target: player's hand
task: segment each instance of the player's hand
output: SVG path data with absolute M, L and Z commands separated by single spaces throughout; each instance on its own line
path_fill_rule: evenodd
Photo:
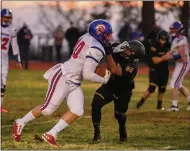
M 109 70 L 106 70 L 106 73 L 104 77 L 104 84 L 105 84 L 109 81 L 111 74 Z
M 21 71 L 23 68 L 21 63 L 17 63 L 17 66 Z
M 114 48 L 113 53 L 118 53 L 123 52 L 126 48 L 130 48 L 130 47 L 127 41 L 125 41 L 123 42 L 116 47 Z
M 107 43 L 103 45 L 106 55 L 108 55 L 112 54 L 113 51 L 111 43 L 107 42 Z
M 153 57 L 152 60 L 154 64 L 158 64 L 164 61 L 165 60 L 161 57 Z

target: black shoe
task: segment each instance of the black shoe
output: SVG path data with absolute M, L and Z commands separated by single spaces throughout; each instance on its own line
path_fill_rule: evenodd
M 143 105 L 143 102 L 139 101 L 136 106 L 137 110 L 138 109 Z
M 124 127 L 120 128 L 122 127 L 119 128 L 120 137 L 120 141 L 123 142 L 127 141 L 127 137 L 126 126 Z
M 163 110 L 165 109 L 161 106 L 163 105 L 158 105 L 157 103 L 157 109 L 159 110 Z
M 101 138 L 101 135 L 99 134 L 94 134 L 94 136 L 92 140 L 92 143 L 96 143 L 100 142 Z

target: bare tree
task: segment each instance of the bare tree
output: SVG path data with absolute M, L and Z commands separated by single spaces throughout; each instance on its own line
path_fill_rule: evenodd
M 154 5 L 154 1 L 143 1 L 142 14 L 142 28 L 144 29 L 142 29 L 144 33 L 145 37 L 146 37 L 149 31 L 155 23 L 155 12 Z
M 189 21 L 190 17 L 189 19 L 190 11 L 190 2 L 188 1 L 184 1 L 184 3 L 182 7 L 181 8 L 181 13 L 182 11 L 181 16 L 181 20 L 184 26 L 185 30 L 185 36 L 189 37 L 188 36 L 189 25 Z

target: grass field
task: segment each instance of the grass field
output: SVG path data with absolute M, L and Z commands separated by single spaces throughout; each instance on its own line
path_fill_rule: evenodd
M 148 80 L 147 76 L 143 75 L 138 75 L 136 79 L 136 86 L 129 108 L 127 115 L 128 115 L 128 141 L 124 143 L 119 143 L 118 127 L 117 122 L 113 116 L 113 102 L 104 107 L 102 111 L 103 116 L 102 117 L 101 132 L 103 139 L 99 144 L 90 144 L 93 134 L 93 129 L 90 116 L 91 110 L 91 103 L 94 91 L 100 86 L 94 83 L 84 82 L 82 86 L 84 91 L 85 101 L 85 111 L 84 116 L 60 133 L 58 137 L 58 144 L 60 144 L 62 150 L 72 150 L 77 149 L 96 150 L 101 149 L 120 150 L 124 149 L 131 150 L 155 150 L 153 149 L 162 150 L 190 150 L 190 112 L 186 111 L 187 106 L 187 99 L 181 96 L 180 95 L 179 102 L 180 111 L 176 112 L 156 111 L 156 94 L 153 95 L 144 105 L 140 110 L 135 110 L 135 105 L 142 95 L 142 93 L 147 86 Z M 51 116 L 47 117 L 42 117 L 29 123 L 28 124 L 23 131 L 22 141 L 18 143 L 14 142 L 11 134 L 13 121 L 18 118 L 24 115 L 35 106 L 43 103 L 44 98 L 47 88 L 47 83 L 42 76 L 44 72 L 42 71 L 21 71 L 13 70 L 9 72 L 7 84 L 7 91 L 4 103 L 9 112 L 2 115 L 2 140 L 1 145 L 2 149 L 11 150 L 15 149 L 19 150 L 23 149 L 27 150 L 34 149 L 32 150 L 45 149 L 43 150 L 55 149 L 43 142 L 36 142 L 33 135 L 37 134 L 41 135 L 55 125 L 61 116 L 67 109 L 65 102 L 63 102 L 59 109 Z M 170 90 L 168 87 L 164 102 L 164 107 L 167 108 L 171 105 Z M 184 84 L 189 87 L 190 84 L 189 77 L 186 77 Z

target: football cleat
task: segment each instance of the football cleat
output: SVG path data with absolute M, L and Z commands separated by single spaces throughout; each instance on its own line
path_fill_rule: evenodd
M 1 108 L 1 113 L 7 113 L 8 111 L 2 107 Z
M 175 106 L 172 105 L 167 111 L 171 112 L 172 111 L 176 112 L 179 111 L 179 108 Z
M 20 119 L 18 119 L 14 122 L 12 132 L 12 135 L 15 141 L 19 142 L 20 140 L 22 131 L 25 125 L 20 123 L 19 122 Z
M 52 146 L 59 148 L 59 146 L 56 142 L 56 138 L 50 134 L 46 133 L 45 132 L 42 136 L 42 139 Z
M 92 140 L 92 143 L 96 143 L 100 142 L 101 138 L 101 135 L 99 134 L 94 134 L 94 136 Z
M 120 141 L 123 142 L 127 141 L 127 137 L 126 126 L 124 127 L 120 127 L 119 129 L 120 137 Z

